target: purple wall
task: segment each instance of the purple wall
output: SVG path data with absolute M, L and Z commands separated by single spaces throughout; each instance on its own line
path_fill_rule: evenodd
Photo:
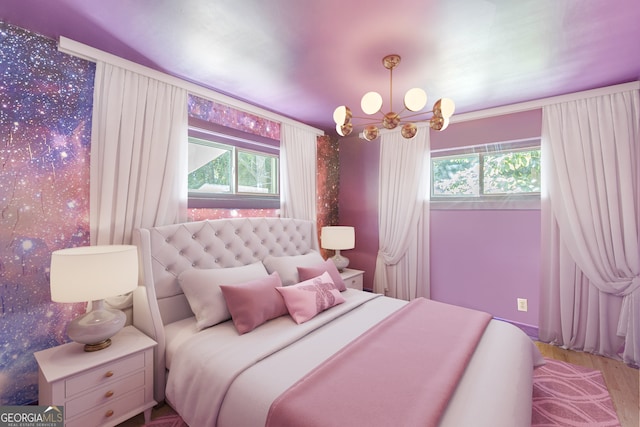
M 538 326 L 538 310 L 540 271 L 540 210 L 431 210 L 430 244 L 431 248 L 430 261 L 431 297 L 435 300 L 486 311 L 497 317 L 528 325 Z M 516 298 L 528 298 L 528 312 L 517 311 Z
M 339 201 L 339 225 L 350 225 L 355 227 L 355 249 L 342 252 L 350 261 L 349 267 L 365 271 L 363 283 L 365 289 L 372 289 L 378 243 L 377 203 L 378 198 L 379 150 L 379 140 L 367 142 L 356 137 L 342 138 L 339 147 L 340 180 Z
M 431 293 L 432 299 L 487 311 L 495 316 L 526 325 L 537 326 L 540 276 L 540 210 L 444 210 L 432 209 L 430 221 L 431 275 Z M 343 138 L 340 143 L 340 189 L 339 206 L 340 224 L 356 226 L 356 248 L 344 254 L 351 260 L 350 267 L 365 270 L 364 287 L 372 290 L 376 255 L 378 246 L 377 207 L 379 143 L 362 141 L 355 137 Z M 452 124 L 445 132 L 431 132 L 431 145 L 433 149 L 458 147 L 483 143 L 515 140 L 541 136 L 541 110 Z M 516 298 L 528 298 L 528 312 L 517 312 Z
M 431 149 L 454 148 L 487 143 L 512 141 L 522 139 L 540 137 L 541 133 L 542 110 L 537 110 L 528 111 L 452 124 L 443 132 L 431 131 L 430 136 Z

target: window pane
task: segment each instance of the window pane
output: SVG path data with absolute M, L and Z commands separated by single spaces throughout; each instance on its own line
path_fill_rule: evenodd
M 483 157 L 484 177 L 484 194 L 503 194 L 536 193 L 540 191 L 540 149 L 533 149 L 535 150 L 517 151 L 502 153 L 485 154 Z
M 250 151 L 238 150 L 238 193 L 278 194 L 277 183 L 277 157 Z
M 206 144 L 198 143 L 199 139 L 190 139 L 188 158 L 189 169 L 188 180 L 188 188 L 191 192 L 214 193 L 230 193 L 232 190 L 232 147 L 207 143 Z
M 479 157 L 476 153 L 470 155 L 436 158 L 432 160 L 433 196 L 479 196 Z

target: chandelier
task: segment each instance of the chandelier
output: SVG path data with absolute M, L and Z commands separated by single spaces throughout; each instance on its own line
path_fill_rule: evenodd
M 340 136 L 348 136 L 353 130 L 352 118 L 367 120 L 368 122 L 364 124 L 363 135 L 364 139 L 371 141 L 379 136 L 379 125 L 387 129 L 393 129 L 402 124 L 401 135 L 407 139 L 413 138 L 417 133 L 415 122 L 428 121 L 430 128 L 439 131 L 445 130 L 449 123 L 449 118 L 454 114 L 455 104 L 451 99 L 443 98 L 436 101 L 431 111 L 422 111 L 427 101 L 427 95 L 425 91 L 419 88 L 412 88 L 405 93 L 404 100 L 404 108 L 399 112 L 393 112 L 391 103 L 391 111 L 384 114 L 381 110 L 383 102 L 381 94 L 374 92 L 368 92 L 361 99 L 361 110 L 370 117 L 354 117 L 349 107 L 343 105 L 336 108 L 333 115 L 337 131 Z M 382 62 L 384 67 L 390 71 L 389 96 L 389 103 L 393 102 L 393 69 L 400 63 L 401 57 L 395 54 L 384 56 Z M 422 115 L 432 113 L 431 117 L 427 119 L 417 119 Z M 401 116 L 406 111 L 411 113 Z

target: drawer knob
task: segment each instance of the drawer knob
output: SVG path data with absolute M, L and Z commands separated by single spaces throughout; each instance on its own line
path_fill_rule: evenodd
M 107 373 L 106 371 L 105 377 L 109 378 L 113 376 L 114 375 L 113 371 L 108 371 Z
M 110 390 L 105 393 L 105 397 L 108 398 L 112 397 L 114 394 L 114 392 Z
M 113 410 L 109 410 L 105 413 L 105 417 L 108 417 L 106 418 L 113 416 L 114 412 Z

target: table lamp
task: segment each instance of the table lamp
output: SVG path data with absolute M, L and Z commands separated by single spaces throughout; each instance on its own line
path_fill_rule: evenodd
M 101 245 L 70 248 L 54 251 L 51 258 L 50 277 L 51 300 L 55 302 L 72 303 L 92 301 L 91 310 L 71 321 L 67 327 L 67 334 L 73 341 L 84 344 L 84 351 L 98 351 L 111 345 L 111 337 L 124 327 L 126 316 L 121 310 L 105 307 L 103 299 L 129 293 L 138 286 L 138 260 L 137 247 L 132 245 Z
M 341 255 L 340 250 L 354 249 L 355 245 L 355 234 L 354 227 L 348 226 L 328 226 L 321 229 L 321 248 L 335 250 L 335 255 L 331 258 L 340 272 L 349 265 L 349 259 Z

